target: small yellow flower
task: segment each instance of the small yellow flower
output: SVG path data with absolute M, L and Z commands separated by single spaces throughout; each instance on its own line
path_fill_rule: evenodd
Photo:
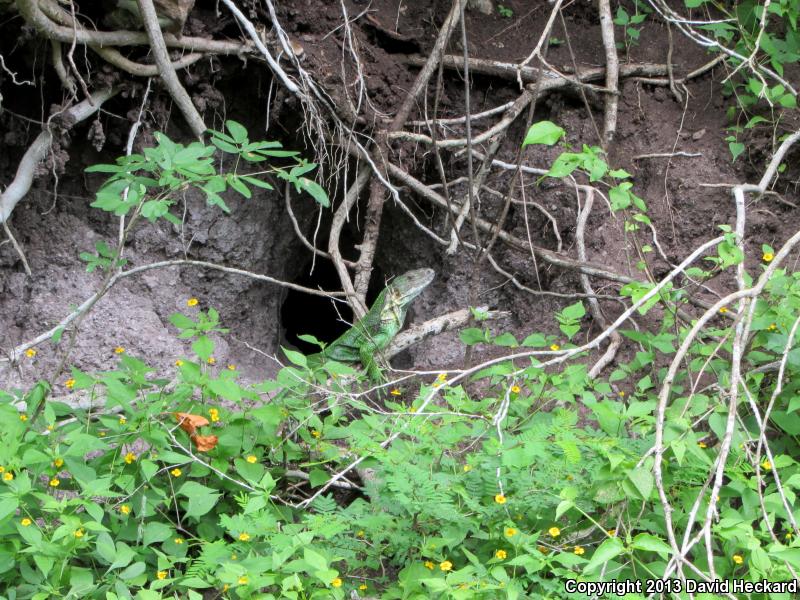
M 559 345 L 554 343 L 550 347 L 551 351 L 556 351 L 560 350 L 560 346 Z
M 321 433 L 317 430 L 312 430 L 311 435 L 315 438 L 319 438 L 321 437 Z
M 511 392 L 517 394 L 521 391 L 521 388 L 519 386 L 515 385 L 514 384 L 511 388 Z
M 561 532 L 559 528 L 554 526 L 549 529 L 548 530 L 549 535 L 554 538 L 559 537 Z
M 123 417 L 120 417 L 118 422 L 119 422 L 120 425 L 124 425 L 128 422 L 127 421 L 126 417 L 122 416 Z
M 131 452 L 129 452 L 124 456 L 124 460 L 126 464 L 130 464 L 134 462 L 137 458 L 135 454 Z
M 501 494 L 497 494 L 494 498 L 495 502 L 502 505 L 506 503 L 507 499 L 505 495 Z
M 407 411 L 409 412 L 407 413 L 412 413 L 412 414 L 417 412 L 417 408 L 413 406 L 409 406 Z
M 439 566 L 440 570 L 444 571 L 445 572 L 452 570 L 453 566 L 453 565 L 450 561 L 446 560 L 442 562 L 441 562 Z
M 548 548 L 542 545 L 538 545 L 537 548 L 538 551 L 543 554 L 547 555 L 550 551 Z
M 186 301 L 187 306 L 192 307 L 196 306 L 199 302 L 197 298 L 192 297 Z
M 446 373 L 442 373 L 437 376 L 437 381 L 441 382 L 445 382 L 447 379 L 448 375 Z
M 207 359 L 207 363 L 210 365 L 214 365 L 216 362 L 216 361 L 215 357 L 212 356 Z
M 99 437 L 105 437 L 107 435 L 105 431 L 102 431 L 98 433 Z
M 226 368 L 230 371 L 234 371 L 236 370 L 236 366 L 233 364 L 228 364 Z
M 744 562 L 744 560 L 742 556 L 738 554 L 732 555 L 732 559 L 735 564 L 740 565 Z
M 625 391 L 620 390 L 618 393 L 618 396 L 621 397 L 625 397 L 626 394 Z
M 84 535 L 84 531 L 82 528 L 78 528 L 80 529 L 75 530 L 73 535 L 77 538 L 82 538 Z
M 239 540 L 244 542 L 249 541 L 251 536 L 246 532 L 242 532 L 238 537 Z
M 257 458 L 255 455 L 249 455 L 248 457 L 247 455 L 246 461 L 251 464 L 252 464 L 256 463 L 258 459 Z
M 771 262 L 774 258 L 774 257 L 773 253 L 769 252 L 765 252 L 762 256 L 762 260 L 765 262 Z M 742 563 L 737 563 L 740 564 Z
M 156 575 L 159 580 L 165 580 L 168 574 L 167 571 L 158 571 Z
M 67 380 L 66 380 L 65 384 L 64 384 L 67 389 L 72 390 L 74 387 L 76 382 L 75 379 L 71 378 Z
M 707 444 L 705 442 L 701 441 L 697 443 L 698 447 L 702 449 L 706 449 L 707 448 Z
M 27 527 L 31 525 L 32 524 L 32 520 L 31 519 L 26 517 L 21 520 L 20 523 L 23 527 Z
M 33 348 L 28 348 L 25 352 L 26 357 L 31 358 L 35 357 L 37 353 L 37 350 Z
M 179 367 L 181 367 L 184 363 L 184 361 L 180 359 L 178 359 L 175 361 L 175 365 Z
M 0 473 L 3 473 L 5 471 L 5 467 L 1 466 L 0 467 Z
M 25 414 L 20 414 L 19 417 L 20 421 L 24 422 L 28 420 L 28 416 Z
M 425 567 L 430 570 L 433 570 L 435 567 L 434 563 L 430 561 L 425 561 L 424 564 Z
M 791 532 L 787 532 L 785 535 L 785 539 L 790 540 L 794 537 L 794 534 Z
M 243 575 L 238 578 L 237 583 L 240 585 L 247 585 L 249 582 L 248 576 Z
M 617 533 L 617 530 L 615 529 L 609 529 L 608 531 L 607 529 L 607 534 L 611 537 L 616 537 Z
M 472 465 L 466 464 L 464 465 L 463 466 L 463 472 L 466 472 L 464 473 L 471 471 L 472 467 L 470 466 Z
M 125 353 L 125 348 L 120 346 L 118 346 L 114 349 L 114 353 L 116 354 L 120 354 Z
M 402 393 L 399 389 L 395 388 L 390 391 L 390 394 L 394 396 L 398 396 L 402 395 Z
M 498 549 L 495 553 L 495 557 L 500 560 L 505 560 L 507 557 L 507 553 L 506 551 L 502 549 Z
M 5 472 L 3 475 L 3 480 L 8 481 L 10 481 L 14 479 L 14 475 L 10 472 Z
M 359 530 L 356 534 L 357 537 L 362 539 L 365 537 L 365 533 L 363 530 Z
M 777 329 L 777 325 L 774 323 L 773 323 L 769 325 L 768 330 L 769 331 L 774 331 Z
M 761 467 L 765 470 L 768 471 L 772 469 L 772 465 L 770 461 L 766 459 L 761 463 Z
M 341 587 L 343 583 L 342 579 L 337 577 L 338 578 L 334 578 L 331 582 L 331 586 L 337 588 Z
M 184 543 L 184 539 L 180 537 L 178 537 L 173 540 L 176 545 L 181 545 Z
M 231 560 L 234 561 L 236 561 L 238 558 L 236 554 L 234 552 L 231 556 Z
M 181 476 L 182 472 L 181 469 L 177 468 L 172 469 L 170 472 L 172 476 L 177 478 L 177 477 Z
M 720 314 L 725 314 L 729 312 L 728 308 L 723 306 L 723 307 L 720 308 L 719 311 Z
M 577 555 L 582 555 L 585 553 L 585 549 L 581 546 L 575 546 L 573 552 Z
M 54 478 L 49 481 L 49 485 L 52 487 L 57 487 L 60 485 L 60 481 L 59 479 L 54 477 Z
M 359 590 L 364 591 L 368 589 L 368 586 L 365 584 L 360 584 L 358 588 Z
M 219 413 L 218 409 L 214 408 L 210 408 L 208 412 L 209 412 L 211 422 L 215 422 L 219 421 Z
M 120 512 L 126 515 L 130 514 L 131 510 L 131 509 L 130 505 L 124 504 L 119 507 Z
M 53 462 L 53 464 L 56 468 L 60 468 L 63 466 L 64 462 L 64 461 L 61 457 L 57 457 Z
M 512 527 L 509 527 L 505 529 L 505 534 L 507 537 L 511 537 L 517 534 L 518 533 L 517 529 L 516 529 Z
M 230 587 L 229 584 L 224 584 L 223 589 L 223 593 L 227 592 L 228 591 Z
M 51 432 L 54 431 L 54 427 L 55 428 L 53 424 L 49 424 L 51 425 L 47 425 L 46 429 Z

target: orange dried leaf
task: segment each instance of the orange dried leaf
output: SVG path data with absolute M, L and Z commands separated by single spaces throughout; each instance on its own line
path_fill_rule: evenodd
M 176 412 L 174 415 L 179 424 L 180 428 L 186 432 L 191 436 L 196 433 L 196 428 L 204 426 L 209 424 L 209 422 L 204 416 L 187 413 Z
M 202 452 L 207 452 L 213 449 L 217 445 L 218 439 L 217 435 L 202 436 L 198 435 L 194 435 L 191 439 L 195 444 L 197 451 Z

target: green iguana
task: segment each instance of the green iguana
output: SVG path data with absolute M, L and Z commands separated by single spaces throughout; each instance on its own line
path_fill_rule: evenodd
M 435 275 L 432 269 L 425 268 L 410 271 L 396 278 L 381 292 L 364 317 L 360 319 L 348 330 L 318 353 L 308 357 L 310 361 L 327 359 L 342 362 L 361 362 L 370 377 L 375 380 L 381 379 L 381 373 L 376 361 L 376 356 L 387 347 L 402 328 L 411 302 L 431 283 Z

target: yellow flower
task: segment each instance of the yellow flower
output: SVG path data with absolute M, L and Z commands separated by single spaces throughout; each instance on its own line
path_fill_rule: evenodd
M 64 384 L 67 389 L 72 390 L 74 387 L 76 382 L 75 379 L 71 378 L 67 380 L 66 380 L 65 384 Z
M 0 466 L 0 473 L 3 473 L 5 470 L 6 469 L 2 466 Z
M 364 591 L 368 589 L 368 586 L 365 584 L 360 584 L 358 588 L 359 590 Z
M 397 388 L 390 390 L 390 394 L 394 396 L 399 396 L 403 393 L 398 389 Z
M 433 562 L 429 561 L 425 561 L 424 565 L 427 569 L 432 570 L 436 567 L 435 566 Z
M 561 533 L 559 528 L 554 526 L 555 527 L 551 527 L 548 531 L 549 535 L 554 538 L 558 537 Z
M 762 256 L 762 260 L 765 262 L 771 262 L 774 258 L 774 257 L 773 253 L 769 252 L 765 252 Z
M 760 464 L 763 469 L 768 471 L 772 469 L 772 465 L 771 462 L 767 459 L 766 459 Z
M 49 424 L 51 425 L 47 425 L 46 429 L 51 432 L 54 431 L 54 427 L 55 428 L 53 424 Z
M 337 577 L 338 578 L 334 578 L 331 582 L 332 587 L 338 588 L 342 586 L 343 582 L 341 578 Z
M 124 504 L 119 507 L 120 512 L 126 515 L 130 514 L 131 510 L 131 509 L 130 505 Z
M 231 560 L 236 561 L 238 557 L 237 556 L 234 552 L 231 556 Z
M 184 543 L 184 539 L 180 537 L 178 537 L 174 539 L 174 543 L 177 545 L 181 545 Z
M 249 455 L 248 457 L 247 455 L 246 461 L 251 464 L 252 464 L 256 463 L 258 459 L 257 458 L 255 455 Z
M 357 537 L 362 539 L 365 537 L 365 533 L 363 530 L 359 530 L 356 534 Z
M 437 381 L 441 382 L 445 382 L 447 379 L 448 375 L 446 373 L 442 373 L 437 376 Z
M 210 365 L 214 365 L 216 363 L 216 359 L 212 356 L 207 359 L 207 363 Z
M 238 538 L 239 540 L 244 542 L 249 541 L 251 536 L 248 533 L 244 532 L 238 536 Z
M 73 535 L 77 538 L 82 538 L 84 535 L 84 531 L 82 528 L 78 528 L 80 529 L 75 530 Z
M 165 580 L 168 574 L 166 571 L 158 571 L 156 575 L 159 580 Z
M 507 537 L 511 537 L 517 534 L 518 532 L 515 528 L 511 527 L 509 527 L 505 529 L 505 534 Z
M 744 560 L 742 556 L 738 554 L 732 555 L 732 559 L 735 564 L 740 565 L 744 562 Z
M 24 422 L 28 420 L 28 416 L 25 414 L 20 414 L 19 417 L 20 421 Z
M 550 347 L 551 351 L 556 351 L 560 350 L 560 346 L 559 345 L 554 343 Z
M 14 479 L 14 475 L 10 472 L 5 472 L 3 475 L 3 480 L 8 481 L 10 481 Z
M 463 466 L 463 472 L 468 472 L 472 469 L 471 465 L 467 464 L 466 464 L 464 465 Z
M 26 357 L 31 358 L 35 357 L 37 353 L 37 350 L 33 348 L 28 348 L 25 352 Z
M 777 329 L 777 325 L 774 323 L 773 323 L 769 325 L 768 330 L 770 331 L 774 331 Z
M 184 363 L 185 362 L 180 359 L 178 359 L 175 361 L 175 365 L 179 367 L 183 365 Z
M 104 431 L 99 432 L 99 437 L 104 437 L 106 436 L 106 432 Z
M 582 555 L 585 553 L 585 549 L 581 546 L 575 546 L 573 552 L 577 555 Z
M 114 349 L 114 353 L 116 354 L 120 354 L 125 353 L 125 348 L 120 346 L 118 346 Z
M 312 430 L 311 435 L 315 438 L 320 438 L 321 434 L 318 430 Z
M 511 387 L 511 392 L 517 394 L 515 393 L 519 393 L 521 390 L 520 386 L 514 385 Z
M 249 582 L 248 576 L 243 575 L 238 578 L 237 583 L 240 585 L 247 585 Z
M 123 416 L 119 418 L 119 424 L 122 425 L 126 424 L 127 422 L 127 421 L 126 417 Z
M 792 539 L 794 535 L 793 534 L 792 532 L 787 532 L 785 535 L 785 539 L 790 540 Z
M 219 413 L 218 409 L 214 408 L 210 408 L 208 412 L 209 412 L 211 422 L 215 422 L 219 421 Z
M 729 312 L 727 307 L 724 307 L 724 306 L 720 308 L 719 311 L 720 314 L 725 314 Z
M 622 390 L 618 392 L 618 396 L 621 397 L 625 397 L 626 394 L 624 390 L 623 392 Z
M 228 363 L 227 368 L 230 371 L 234 371 L 236 370 L 236 366 L 233 364 L 229 364 Z
M 442 562 L 441 562 L 439 566 L 440 569 L 445 572 L 448 571 L 452 570 L 453 565 L 450 561 L 446 560 Z
M 707 448 L 707 444 L 705 442 L 701 441 L 697 443 L 698 447 L 702 449 L 706 449 Z
M 54 478 L 49 481 L 49 485 L 52 487 L 57 487 L 60 485 L 60 481 L 59 479 L 54 477 Z
M 198 299 L 193 297 L 187 300 L 187 306 L 192 307 L 196 306 L 199 302 Z
M 169 472 L 174 476 L 172 477 L 177 477 L 181 476 L 182 472 L 181 469 L 177 468 L 175 468 Z
M 542 545 L 538 545 L 537 548 L 538 551 L 543 554 L 547 555 L 550 551 L 549 549 Z
M 498 549 L 495 553 L 495 557 L 500 560 L 505 560 L 507 557 L 507 553 L 506 551 L 502 549 Z
M 133 463 L 136 459 L 137 458 L 135 454 L 131 452 L 128 452 L 124 457 L 124 461 L 128 464 L 129 464 Z
M 617 534 L 617 530 L 615 529 L 611 529 L 607 531 L 607 534 L 611 537 L 615 537 Z
M 31 525 L 32 524 L 32 520 L 31 519 L 26 517 L 21 520 L 20 523 L 23 527 L 27 527 Z
M 408 413 L 415 413 L 417 412 L 417 408 L 413 406 L 409 406 L 408 411 Z
M 502 494 L 497 494 L 494 498 L 495 502 L 502 505 L 506 503 L 507 502 L 507 498 Z

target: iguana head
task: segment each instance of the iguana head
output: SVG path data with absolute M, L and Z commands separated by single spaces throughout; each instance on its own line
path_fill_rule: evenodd
M 429 268 L 423 268 L 409 271 L 395 278 L 389 286 L 392 291 L 392 299 L 394 303 L 402 305 L 407 305 L 415 298 L 431 283 L 435 276 L 435 272 Z

